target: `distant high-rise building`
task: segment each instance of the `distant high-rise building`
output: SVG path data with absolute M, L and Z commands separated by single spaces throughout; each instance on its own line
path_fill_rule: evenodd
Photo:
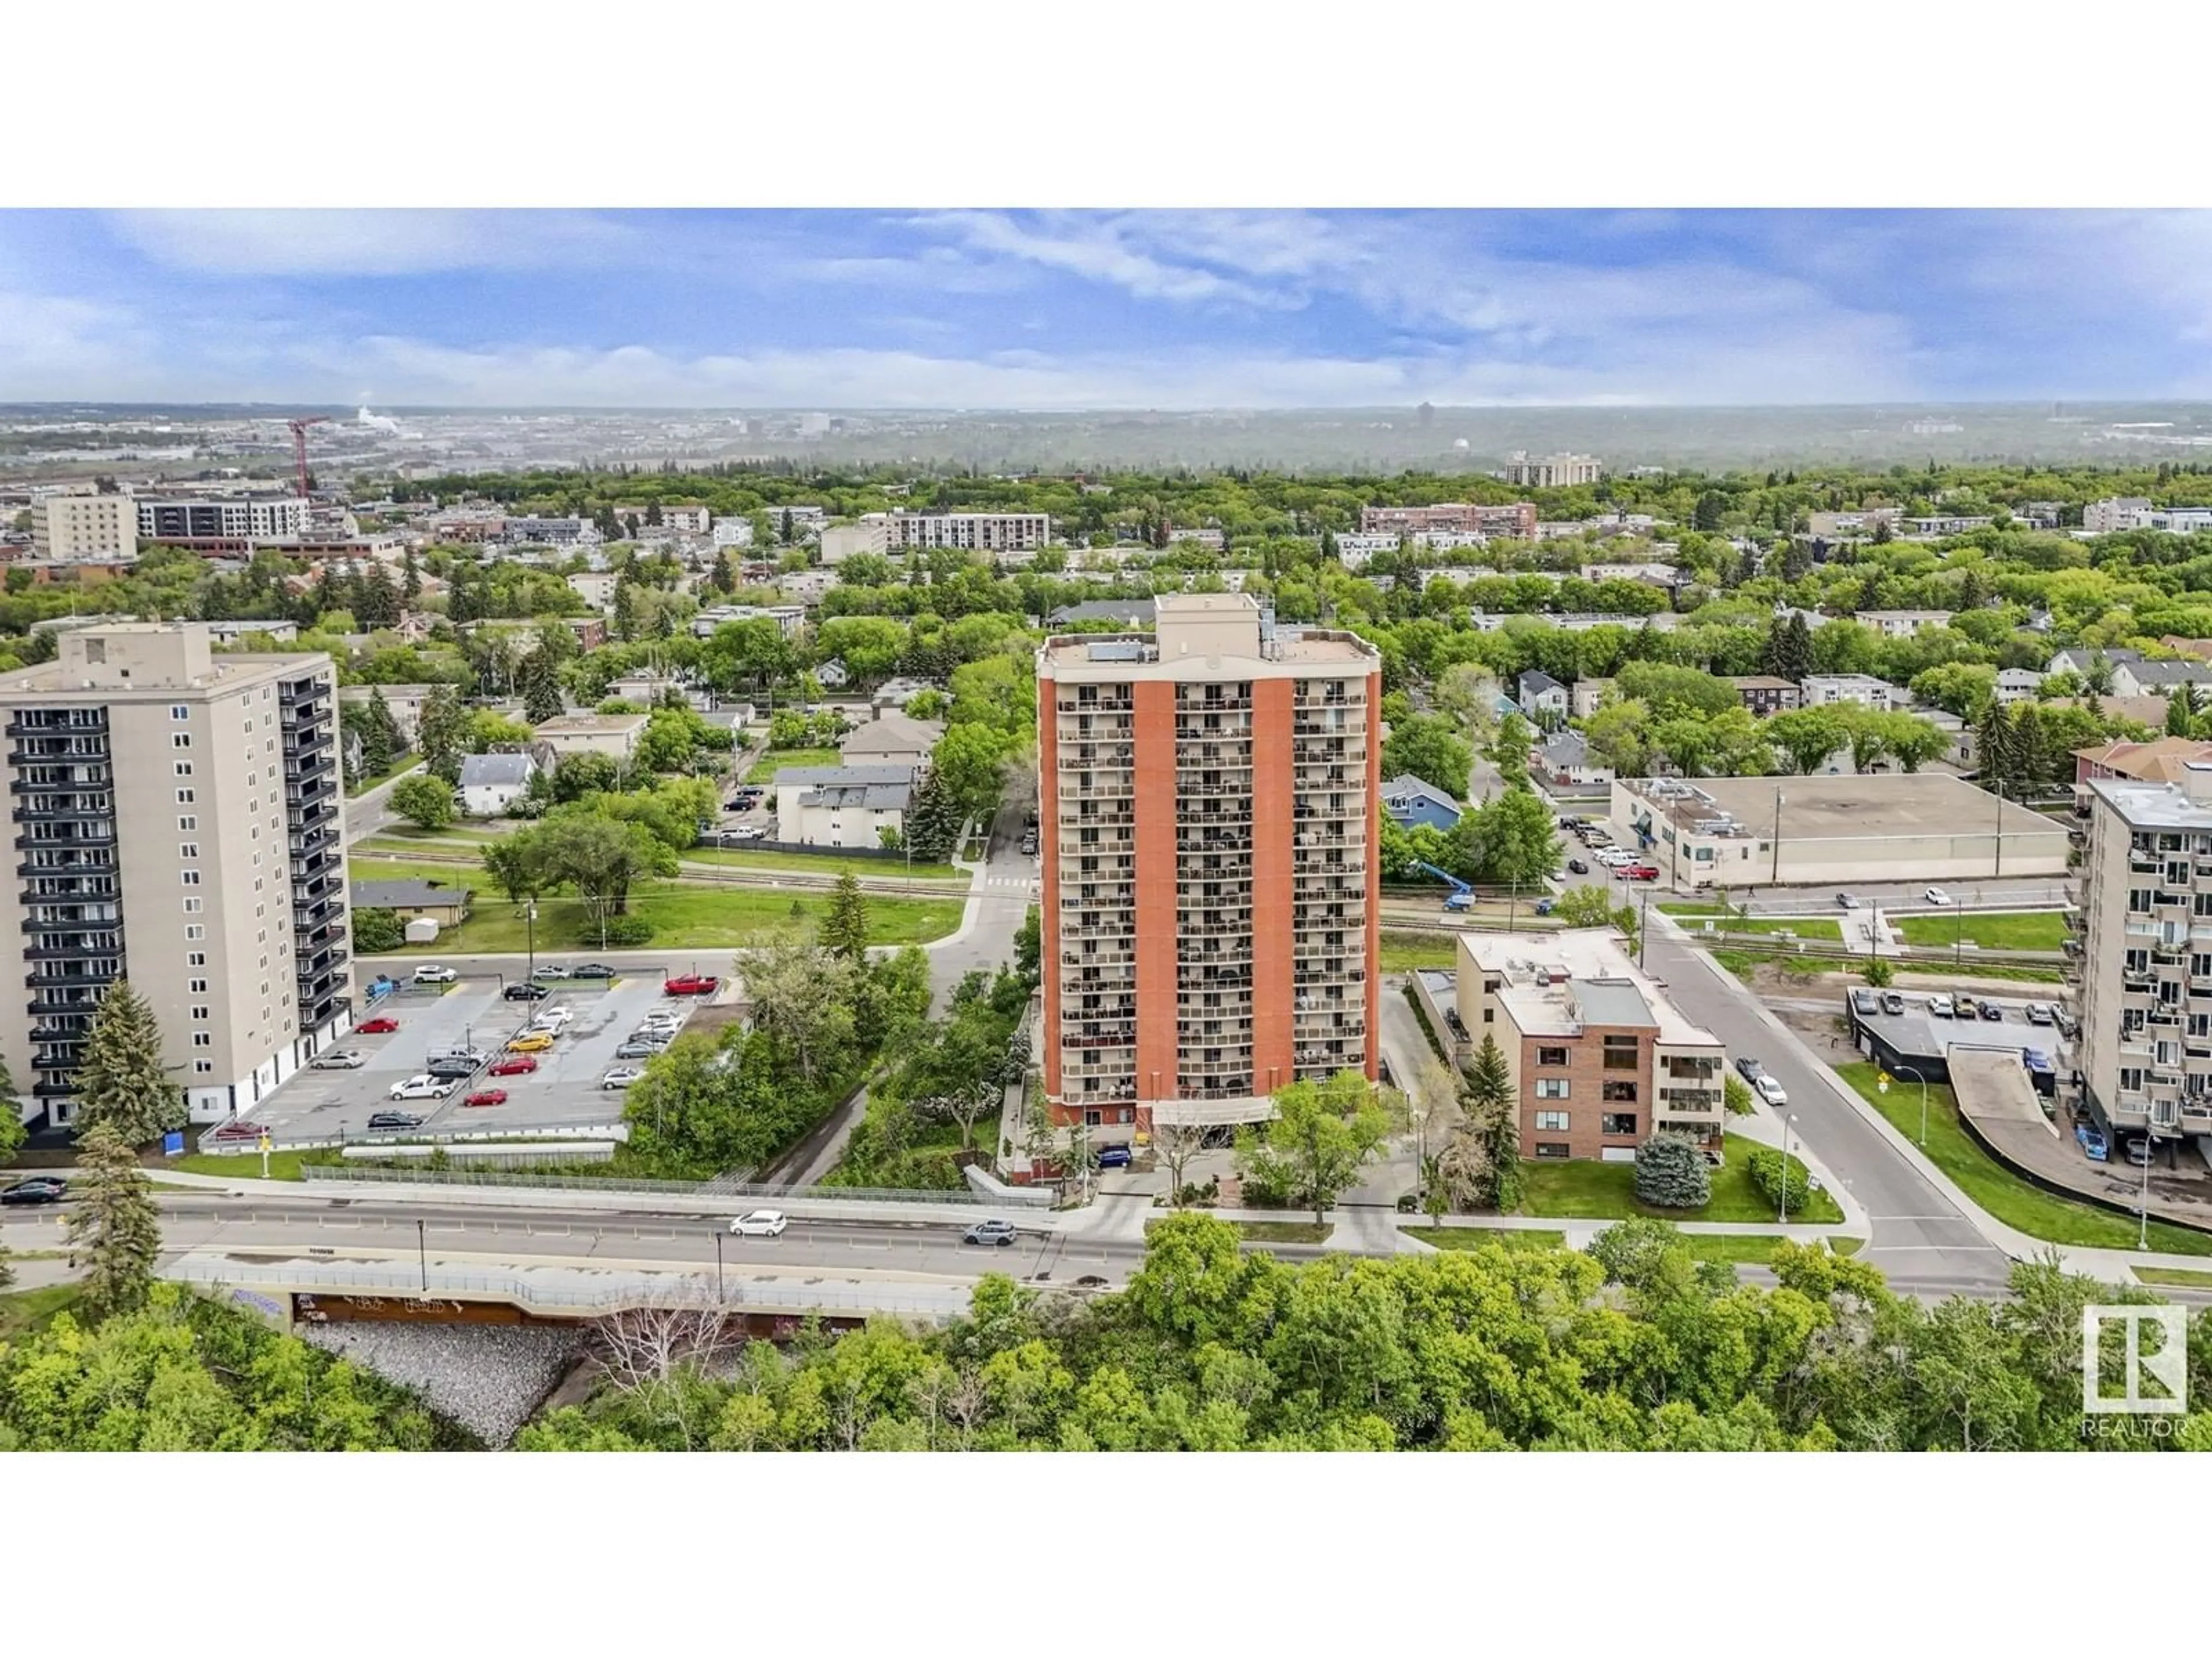
M 55 661 L 0 675 L 0 768 L 13 802 L 17 876 L 0 900 L 0 927 L 24 942 L 25 989 L 0 1001 L 0 1048 L 21 1091 L 58 1126 L 70 1121 L 85 1040 L 102 995 L 124 977 L 151 1003 L 193 1121 L 216 1122 L 249 1108 L 349 1024 L 353 995 L 334 666 L 325 654 L 215 654 L 204 623 L 111 623 L 63 632 Z
M 36 503 L 33 519 L 34 557 L 43 560 L 83 562 L 133 560 L 137 551 L 138 515 L 132 498 L 120 495 L 50 495 Z
M 1542 458 L 1532 458 L 1525 452 L 1516 452 L 1509 458 L 1504 470 L 1506 481 L 1519 487 L 1555 489 L 1598 482 L 1603 475 L 1603 463 L 1595 457 L 1562 453 Z
M 1377 1074 L 1380 659 L 1375 647 L 1349 633 L 1277 630 L 1249 596 L 1161 594 L 1154 635 L 1049 638 L 1039 653 L 1045 1083 L 1054 1120 L 1103 1126 L 1261 1121 L 1276 1089 L 1346 1068 Z

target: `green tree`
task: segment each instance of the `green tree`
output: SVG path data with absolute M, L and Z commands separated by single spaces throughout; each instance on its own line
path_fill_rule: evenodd
M 415 773 L 402 778 L 392 788 L 387 799 L 393 811 L 424 830 L 434 831 L 450 827 L 455 817 L 452 785 L 431 773 Z
M 1808 775 L 1820 770 L 1834 752 L 1848 744 L 1850 733 L 1844 716 L 1833 708 L 1799 708 L 1774 715 L 1765 723 L 1765 736 L 1775 752 L 1793 773 Z
M 1761 665 L 1762 672 L 1796 682 L 1802 681 L 1812 670 L 1813 655 L 1810 629 L 1801 611 L 1793 609 L 1786 617 L 1778 617 L 1771 623 Z
M 1637 1148 L 1634 1190 L 1639 1201 L 1659 1207 L 1680 1209 L 1702 1208 L 1711 1197 L 1711 1170 L 1700 1146 L 1688 1136 L 1667 1130 L 1653 1135 Z
M 1440 715 L 1416 714 L 1394 722 L 1383 746 L 1381 764 L 1383 774 L 1389 778 L 1410 775 L 1449 794 L 1455 800 L 1465 800 L 1474 758 L 1473 750 L 1449 718 Z
M 353 948 L 357 955 L 386 954 L 399 951 L 405 943 L 404 927 L 395 910 L 366 906 L 352 910 L 351 932 Z
M 470 715 L 454 687 L 439 684 L 426 696 L 418 720 L 417 747 L 430 771 L 450 786 L 458 781 L 461 757 L 465 755 Z
M 1633 905 L 1613 906 L 1607 888 L 1594 885 L 1571 886 L 1553 903 L 1553 918 L 1571 927 L 1609 927 L 1632 935 L 1637 925 L 1637 915 Z
M 904 821 L 907 846 L 915 860 L 926 863 L 944 863 L 954 854 L 964 818 L 949 791 L 933 769 L 925 773 L 913 792 Z
M 821 927 L 821 944 L 833 953 L 854 963 L 864 963 L 867 958 L 869 926 L 867 902 L 853 872 L 848 870 L 839 876 Z
M 1002 787 L 1006 757 L 1003 738 L 981 725 L 955 722 L 939 738 L 932 752 L 932 773 L 962 820 L 984 817 L 995 808 Z
M 1376 1099 L 1374 1087 L 1361 1073 L 1346 1069 L 1320 1083 L 1304 1079 L 1283 1087 L 1273 1097 L 1276 1115 L 1266 1124 L 1238 1132 L 1237 1150 L 1240 1164 L 1253 1183 L 1283 1192 L 1289 1204 L 1312 1210 L 1318 1224 L 1388 1138 L 1389 1119 Z
M 96 1319 L 133 1311 L 146 1302 L 161 1245 L 159 1218 L 145 1174 L 112 1115 L 103 1115 L 78 1136 L 76 1176 L 71 1190 L 75 1202 L 64 1217 L 64 1227 L 72 1249 L 88 1256 L 88 1271 L 83 1283 L 84 1303 Z
M 111 1130 L 128 1147 L 143 1146 L 185 1124 L 186 1110 L 182 1092 L 162 1063 L 162 1036 L 150 1006 L 126 980 L 110 987 L 94 1018 L 77 1074 L 79 1139 L 102 1127 Z
M 1528 781 L 1528 753 L 1535 736 L 1528 722 L 1519 714 L 1508 714 L 1499 720 L 1496 737 L 1486 756 L 1509 789 L 1525 786 Z
M 1556 819 L 1540 798 L 1526 788 L 1509 788 L 1491 802 L 1466 813 L 1455 835 L 1466 830 L 1474 854 L 1478 879 L 1491 883 L 1532 887 L 1559 868 L 1561 853 Z
M 1027 908 L 1024 922 L 1015 936 L 1017 971 L 1025 984 L 1033 990 L 1042 981 L 1042 934 L 1040 907 L 1033 904 Z
M 556 665 L 551 655 L 541 647 L 523 658 L 520 669 L 520 686 L 524 696 L 526 718 L 533 726 L 557 718 L 566 709 Z

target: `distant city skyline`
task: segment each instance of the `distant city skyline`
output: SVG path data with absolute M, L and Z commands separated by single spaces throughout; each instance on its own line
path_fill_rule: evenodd
M 1096 410 L 1375 408 L 1407 405 L 1721 406 L 2212 398 L 2212 214 L 2190 211 L 1787 211 L 1681 212 L 369 211 L 6 212 L 0 218 L 0 396 L 15 401 L 289 402 L 352 406 Z

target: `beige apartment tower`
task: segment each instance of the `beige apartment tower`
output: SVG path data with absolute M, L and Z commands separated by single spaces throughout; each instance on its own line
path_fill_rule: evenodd
M 39 502 L 33 515 L 33 556 L 39 560 L 67 562 L 127 562 L 137 556 L 137 507 L 132 498 L 120 495 L 49 495 Z
M 106 989 L 124 977 L 150 1002 L 194 1121 L 217 1122 L 246 1109 L 351 1023 L 352 994 L 334 666 L 323 654 L 215 654 L 204 623 L 96 625 L 62 634 L 55 662 L 0 675 L 0 774 L 9 790 L 15 854 L 0 921 L 24 945 L 21 988 L 0 997 L 0 1049 L 34 1119 L 64 1127 L 71 1119 L 83 1043 Z
M 1250 596 L 1224 593 L 1160 596 L 1155 634 L 1048 638 L 1038 656 L 1046 1093 L 1056 1121 L 1099 1126 L 1105 1139 L 1127 1139 L 1155 1123 L 1230 1124 L 1264 1120 L 1274 1090 L 1347 1068 L 1377 1074 L 1380 661 L 1375 647 L 1346 632 L 1276 629 Z

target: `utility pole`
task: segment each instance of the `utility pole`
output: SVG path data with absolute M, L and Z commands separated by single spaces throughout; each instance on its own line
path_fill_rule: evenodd
M 1775 796 L 1775 809 L 1773 831 L 1771 840 L 1771 865 L 1770 877 L 1770 885 L 1778 884 L 1778 866 L 1781 817 L 1785 799 L 1784 793 L 1778 787 Z
M 422 1293 L 428 1296 L 427 1252 L 425 1222 L 419 1218 L 417 1221 L 418 1238 L 418 1261 L 420 1267 Z

